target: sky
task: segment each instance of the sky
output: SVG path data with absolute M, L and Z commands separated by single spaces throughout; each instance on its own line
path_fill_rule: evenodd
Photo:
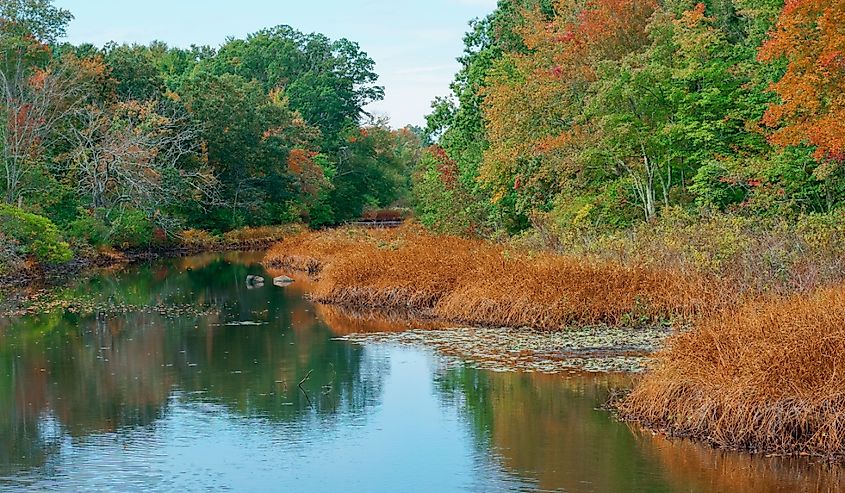
M 385 101 L 372 104 L 368 109 L 372 113 L 389 117 L 392 126 L 398 128 L 409 124 L 422 125 L 434 97 L 449 94 L 449 84 L 460 66 L 456 60 L 463 50 L 463 36 L 471 19 L 487 15 L 496 7 L 496 0 L 302 0 L 295 1 L 247 0 L 137 0 L 129 1 L 107 0 L 55 0 L 53 4 L 72 12 L 75 17 L 68 30 L 67 40 L 75 44 L 86 42 L 101 46 L 110 41 L 146 44 L 157 39 L 173 46 L 188 47 L 192 44 L 218 46 L 230 37 L 242 37 L 266 27 L 287 24 L 303 32 L 320 32 L 333 39 L 346 38 L 356 42 L 376 61 L 376 71 L 380 76 L 379 84 L 386 87 Z

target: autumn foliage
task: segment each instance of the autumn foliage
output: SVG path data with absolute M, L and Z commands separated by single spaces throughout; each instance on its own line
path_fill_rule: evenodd
M 584 107 L 585 93 L 597 77 L 596 71 L 601 61 L 618 59 L 649 42 L 646 25 L 659 4 L 654 0 L 596 0 L 583 3 L 569 0 L 560 0 L 555 3 L 557 16 L 549 21 L 538 10 L 526 9 L 522 12 L 526 19 L 519 32 L 528 51 L 509 55 L 488 79 L 489 86 L 484 90 L 485 102 L 484 107 L 490 146 L 485 155 L 480 177 L 497 191 L 495 199 L 501 198 L 510 188 L 525 189 L 526 194 L 557 180 L 557 176 L 572 172 L 572 158 L 558 156 L 551 158 L 556 152 L 571 156 L 571 149 L 584 140 L 583 128 L 577 122 Z M 537 158 L 541 159 L 540 170 L 533 170 L 524 161 Z
M 712 210 L 771 216 L 830 212 L 843 204 L 843 174 L 836 172 L 844 160 L 843 93 L 845 58 L 842 2 L 817 0 L 765 1 L 516 0 L 501 3 L 496 11 L 468 33 L 463 69 L 455 78 L 453 99 L 438 99 L 428 124 L 438 146 L 455 165 L 462 182 L 473 184 L 473 197 L 483 203 L 487 221 L 512 232 L 527 229 L 537 218 L 554 220 L 569 228 L 601 234 L 634 226 L 640 221 L 652 222 L 673 206 L 706 212 Z M 457 206 L 430 191 L 421 203 L 428 217 L 452 217 Z
M 771 37 L 761 49 L 760 58 L 767 62 L 783 58 L 787 63 L 786 74 L 771 87 L 782 101 L 771 106 L 763 119 L 764 123 L 776 129 L 771 141 L 779 145 L 794 145 L 805 144 L 816 146 L 816 159 L 845 161 L 845 32 L 842 27 L 845 23 L 845 0 L 788 0 L 775 29 L 771 32 Z

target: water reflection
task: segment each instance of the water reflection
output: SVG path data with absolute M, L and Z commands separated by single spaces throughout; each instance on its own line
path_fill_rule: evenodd
M 349 313 L 309 303 L 304 297 L 309 287 L 307 278 L 285 288 L 249 289 L 244 281 L 249 274 L 278 275 L 258 267 L 259 255 L 225 254 L 172 260 L 105 273 L 61 288 L 60 298 L 88 300 L 87 309 L 59 311 L 0 321 L 0 489 L 93 491 L 116 490 L 156 491 L 226 489 L 253 491 L 396 491 L 739 492 L 838 491 L 843 479 L 839 468 L 719 452 L 687 442 L 670 441 L 628 428 L 599 408 L 612 389 L 627 386 L 626 377 L 573 375 L 569 377 L 487 372 L 447 363 L 424 350 L 389 346 L 359 346 L 332 339 L 352 332 L 398 330 L 423 325 L 395 314 Z
M 639 444 L 644 453 L 657 459 L 668 480 L 679 491 L 729 491 L 735 493 L 791 493 L 838 492 L 845 491 L 845 471 L 840 467 L 822 463 L 813 465 L 803 460 L 784 458 L 764 458 L 727 452 L 701 446 L 686 440 L 670 441 L 663 437 L 636 431 Z
M 803 460 L 770 458 L 720 451 L 684 440 L 672 440 L 620 423 L 600 407 L 608 400 L 613 389 L 626 388 L 630 383 L 628 377 L 616 375 L 554 375 L 483 372 L 460 367 L 451 369 L 438 377 L 438 388 L 447 400 L 462 410 L 473 429 L 477 448 L 498 456 L 503 467 L 534 483 L 540 491 L 591 492 L 730 492 L 743 493 L 836 492 L 845 490 L 843 468 Z
M 166 414 L 174 391 L 191 396 L 192 401 L 212 403 L 240 416 L 256 416 L 287 423 L 312 415 L 361 412 L 377 400 L 382 372 L 372 369 L 361 371 L 362 351 L 359 347 L 331 342 L 331 332 L 318 319 L 311 305 L 298 294 L 279 289 L 248 290 L 242 280 L 257 268 L 250 258 L 229 258 L 209 255 L 146 266 L 91 279 L 65 289 L 61 296 L 106 299 L 109 306 L 89 314 L 53 313 L 16 320 L 0 332 L 0 425 L 0 475 L 9 476 L 21 469 L 43 467 L 58 447 L 44 423 L 47 418 L 72 438 L 152 426 Z M 226 326 L 230 322 L 267 323 L 256 326 Z M 219 312 L 209 312 L 209 307 L 221 307 Z M 130 307 L 148 307 L 142 311 Z M 308 380 L 298 385 L 310 373 Z

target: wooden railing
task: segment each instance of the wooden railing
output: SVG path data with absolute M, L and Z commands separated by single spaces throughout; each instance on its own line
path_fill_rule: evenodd
M 404 219 L 360 219 L 350 223 L 352 226 L 377 229 L 387 229 L 400 227 L 404 223 Z

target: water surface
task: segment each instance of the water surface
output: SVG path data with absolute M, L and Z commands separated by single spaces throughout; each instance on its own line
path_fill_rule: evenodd
M 348 343 L 334 340 L 338 336 L 374 327 L 304 300 L 305 279 L 290 287 L 249 289 L 244 281 L 249 274 L 264 274 L 257 254 L 224 254 L 169 260 L 94 275 L 57 290 L 60 298 L 82 300 L 78 306 L 20 318 L 0 317 L 0 491 L 165 491 L 524 492 L 537 491 L 594 492 L 750 492 L 839 491 L 841 470 L 804 461 L 759 458 L 717 451 L 682 441 L 672 441 L 619 424 L 601 407 L 611 389 L 629 385 L 625 377 L 488 372 L 444 360 L 423 348 Z

